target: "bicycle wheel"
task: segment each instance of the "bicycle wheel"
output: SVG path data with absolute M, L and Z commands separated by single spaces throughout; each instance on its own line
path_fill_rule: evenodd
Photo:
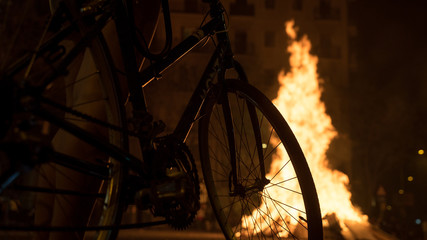
M 66 62 L 63 61 L 82 38 L 82 31 L 76 26 L 69 28 L 74 22 L 62 19 L 70 16 L 61 16 L 61 25 L 50 19 L 50 7 L 35 1 L 1 1 L 2 12 L 4 25 L 0 29 L 0 36 L 10 36 L 9 42 L 2 44 L 10 49 L 1 52 L 1 84 L 8 97 L 7 102 L 2 101 L 2 109 L 7 108 L 8 116 L 2 116 L 2 130 L 0 149 L 0 172 L 2 188 L 8 186 L 0 192 L 0 239 L 81 239 L 90 237 L 94 239 L 113 239 L 116 235 L 118 230 L 101 227 L 119 224 L 124 203 L 120 196 L 125 168 L 119 162 L 66 130 L 56 126 L 52 119 L 56 118 L 68 124 L 72 124 L 106 142 L 121 148 L 126 148 L 126 137 L 122 132 L 111 130 L 107 124 L 124 128 L 125 118 L 117 80 L 107 46 L 101 33 Z M 53 117 L 47 119 L 38 114 L 41 110 Z M 26 99 L 30 99 L 30 104 L 24 103 Z M 19 177 L 10 176 L 9 171 Z M 45 49 L 42 54 L 40 46 Z M 59 41 L 51 41 L 54 37 Z
M 271 102 L 261 93 L 250 85 L 238 80 L 227 79 L 224 83 L 213 87 L 207 97 L 202 111 L 199 126 L 199 140 L 202 168 L 209 198 L 219 225 L 227 239 L 322 239 L 322 223 L 316 191 L 309 169 L 304 156 L 291 130 L 281 115 Z

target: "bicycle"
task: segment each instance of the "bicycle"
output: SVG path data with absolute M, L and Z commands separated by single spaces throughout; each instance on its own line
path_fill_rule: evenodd
M 0 162 L 0 229 L 7 237 L 21 232 L 30 238 L 66 233 L 70 236 L 78 238 L 114 239 L 122 229 L 168 224 L 177 229 L 184 229 L 191 223 L 200 207 L 199 178 L 195 160 L 186 144 L 187 137 L 194 125 L 198 123 L 198 141 L 201 166 L 209 198 L 218 223 L 226 239 L 271 238 L 322 239 L 322 223 L 316 191 L 305 157 L 287 123 L 267 97 L 250 85 L 241 65 L 234 59 L 228 35 L 225 11 L 219 0 L 204 0 L 209 6 L 209 20 L 196 32 L 172 48 L 168 0 L 161 0 L 168 38 L 163 52 L 156 54 L 150 53 L 141 41 L 132 19 L 132 1 L 106 0 L 76 1 L 64 0 L 52 5 L 53 10 L 39 39 L 24 53 L 8 54 L 16 56 L 1 65 L 2 126 L 1 131 Z M 173 133 L 162 135 L 164 124 L 160 121 L 154 121 L 148 112 L 142 88 L 158 77 L 184 55 L 210 38 L 217 46 Z M 130 204 L 136 204 L 140 210 L 149 210 L 151 214 L 164 220 L 125 224 L 121 223 L 122 214 Z M 115 26 L 124 70 L 119 70 L 111 56 L 103 34 L 110 23 Z M 129 139 L 137 139 L 143 157 L 129 154 Z M 150 59 L 152 65 L 139 72 L 138 61 L 141 56 Z M 129 92 L 128 100 L 122 97 L 120 82 L 125 79 Z M 300 200 L 296 206 L 290 205 L 281 197 L 293 195 Z M 279 155 L 287 158 L 283 164 L 273 159 Z M 273 192 L 278 192 L 280 199 L 272 198 Z M 131 111 L 131 115 L 126 114 L 125 104 Z

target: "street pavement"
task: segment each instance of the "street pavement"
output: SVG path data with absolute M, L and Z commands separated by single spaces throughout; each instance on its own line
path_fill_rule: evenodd
M 190 231 L 176 231 L 172 229 L 157 229 L 155 230 L 136 229 L 130 230 L 121 231 L 119 235 L 118 240 L 160 240 L 158 239 L 167 240 L 177 240 L 184 239 L 191 240 L 195 239 L 212 240 L 225 240 L 224 236 L 220 233 L 214 232 Z

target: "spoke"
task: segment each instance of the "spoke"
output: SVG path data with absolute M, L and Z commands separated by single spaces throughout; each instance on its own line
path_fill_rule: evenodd
M 228 157 L 228 152 L 225 150 L 229 147 L 225 144 L 227 144 L 227 141 L 226 140 L 222 141 L 221 140 L 217 135 L 216 133 L 215 133 L 211 130 L 209 130 L 210 136 L 213 136 L 217 141 L 218 144 L 219 142 L 219 146 L 226 157 L 227 155 Z M 214 150 L 213 152 L 215 152 Z
M 252 169 L 246 165 L 248 164 L 244 163 L 246 162 L 242 160 L 240 163 L 241 163 L 245 166 L 248 171 L 248 175 L 247 173 L 246 177 L 240 177 L 241 180 L 246 180 L 246 183 L 250 181 L 247 180 L 253 180 L 257 179 L 256 173 L 254 177 L 255 178 L 249 178 L 256 169 L 256 167 Z M 259 166 L 258 164 L 257 168 Z M 251 165 L 253 165 L 252 163 Z
M 266 140 L 267 147 L 264 152 L 264 156 L 265 156 L 268 149 L 269 144 L 267 144 L 271 142 L 270 141 L 273 135 L 273 132 L 275 132 L 273 127 L 269 126 L 271 127 L 271 130 L 268 139 L 267 137 L 267 142 Z M 264 119 L 264 115 L 262 119 L 262 120 Z M 261 124 L 260 125 L 261 127 Z
M 230 206 L 234 205 L 237 201 L 238 202 L 238 201 L 239 200 L 235 201 L 236 197 L 233 197 L 233 200 L 229 204 L 225 206 L 220 208 L 219 210 L 223 211 L 225 209 L 229 207 L 232 208 Z M 217 196 L 219 195 L 214 195 Z M 226 196 L 229 197 L 231 196 Z
M 258 210 L 256 211 L 259 211 L 260 212 L 262 217 L 263 217 L 264 221 L 266 221 L 264 217 L 265 216 L 273 222 L 277 224 L 279 226 L 280 226 L 286 231 L 290 233 L 289 229 L 284 228 L 284 227 L 269 215 L 265 212 L 259 208 L 258 209 L 256 205 L 253 206 Z
M 306 215 L 306 212 L 302 210 L 301 210 L 289 205 L 282 202 L 264 194 L 261 194 L 272 201 L 276 202 L 279 206 L 283 206 L 282 205 L 295 210 Z M 286 210 L 282 207 L 287 213 L 288 211 Z M 295 217 L 294 219 L 298 221 Z
M 100 72 L 101 71 L 97 70 L 92 73 L 82 77 L 79 79 L 77 79 L 71 83 L 68 84 L 63 87 L 68 88 L 69 88 L 69 87 L 78 83 L 85 80 L 90 78 L 91 77 L 95 75 L 100 74 Z
M 260 131 L 261 131 L 264 118 L 264 116 L 265 115 L 261 114 L 262 118 L 261 116 L 261 121 L 259 123 L 259 127 Z M 255 147 L 253 153 L 252 152 L 252 157 L 253 159 L 257 151 L 257 148 Z M 264 143 L 268 145 L 268 144 L 270 140 L 270 138 L 268 138 L 268 140 Z M 265 151 L 263 152 L 263 156 L 265 156 Z M 263 141 L 262 140 L 261 138 L 261 145 Z M 272 130 L 270 134 L 273 132 Z M 261 133 L 261 137 L 262 139 L 262 135 Z M 266 159 L 265 157 L 263 158 Z M 255 109 L 255 106 L 254 107 Z M 255 110 L 256 112 L 256 109 Z
M 45 182 L 49 187 L 49 188 L 54 189 L 56 186 L 56 184 L 51 182 L 53 181 L 45 174 L 49 174 L 44 171 L 46 169 L 41 170 L 39 166 L 39 168 L 35 170 L 38 171 L 39 175 Z M 57 197 L 61 198 L 64 201 L 56 201 L 56 203 L 61 212 L 63 213 L 67 212 L 64 210 L 66 209 L 63 204 L 64 204 L 64 202 L 68 204 L 68 205 L 72 205 L 69 198 L 68 198 L 63 195 L 58 195 Z M 47 163 L 49 164 L 45 164 L 44 166 L 52 168 L 52 169 L 56 174 L 57 169 L 55 165 L 51 163 Z M 64 175 L 65 178 L 69 177 Z M 70 217 L 68 216 L 64 216 L 68 218 Z
M 22 32 L 22 27 L 26 20 L 26 18 L 25 17 L 21 17 L 21 18 L 14 31 L 12 35 L 11 33 L 9 37 L 10 39 L 9 44 L 5 46 L 2 48 L 7 49 L 4 54 L 3 57 L 4 60 L 1 66 L 0 65 L 0 70 L 4 70 L 8 61 L 9 56 L 14 48 L 20 33 Z M 6 23 L 8 19 L 9 16 L 13 18 L 13 16 L 11 16 L 11 11 L 7 11 L 6 15 L 4 17 L 4 22 L 2 23 L 2 27 L 6 27 Z M 28 4 L 24 4 L 25 8 L 21 9 L 23 13 L 27 13 L 30 8 L 31 4 L 26 3 Z M 23 14 L 23 16 L 25 16 L 28 14 Z M 6 34 L 3 30 L 2 33 Z M 8 3 L 8 7 L 11 7 Z M 4 36 L 6 35 L 1 34 Z
M 56 189 L 39 187 L 22 185 L 17 185 L 10 188 L 20 191 L 26 191 L 43 193 L 52 194 L 71 195 L 85 197 L 101 198 L 105 197 L 105 193 L 96 193 L 80 192 L 71 190 L 63 189 Z
M 261 233 L 261 235 L 265 235 L 262 232 L 262 230 L 260 226 L 259 225 L 258 220 L 257 222 L 257 217 L 254 217 L 253 214 L 249 213 L 251 214 L 250 217 L 253 221 L 253 225 L 256 226 L 257 226 Z M 249 205 L 248 204 L 249 200 L 248 202 L 245 202 L 247 208 L 250 209 Z M 258 239 L 260 239 L 259 235 L 257 234 Z M 249 236 L 252 234 L 248 234 Z M 257 212 L 258 214 L 258 211 Z
M 212 159 L 220 165 L 220 167 L 221 167 L 224 174 L 221 174 L 218 170 L 217 172 L 216 168 L 212 168 L 212 166 L 211 165 L 211 169 L 213 169 L 213 171 L 215 171 L 219 174 L 227 178 L 228 180 L 227 166 L 224 166 L 223 161 L 220 161 L 218 157 L 216 156 L 215 151 L 209 151 L 211 154 L 212 152 L 213 158 L 212 157 L 209 159 Z M 211 149 L 210 147 L 209 145 L 209 149 Z M 207 164 L 211 164 L 210 162 Z
M 300 225 L 307 230 L 309 229 L 305 226 L 305 225 L 301 223 L 300 219 L 298 219 L 293 215 L 283 207 L 279 204 L 276 205 L 279 205 L 281 209 L 282 209 L 297 222 L 298 222 L 299 226 Z M 270 198 L 271 199 L 274 201 L 274 199 Z M 293 208 L 294 209 L 298 211 L 297 209 Z M 304 214 L 306 215 L 305 212 Z M 268 195 L 270 195 L 269 193 Z
M 215 105 L 212 109 L 211 118 L 209 122 L 214 122 L 218 123 L 218 128 L 220 128 L 222 133 L 223 134 L 225 128 L 223 127 L 221 119 L 223 119 L 220 116 L 218 107 L 216 106 Z M 223 139 L 227 138 L 223 135 Z
M 214 138 L 219 145 L 219 146 L 224 154 L 224 156 L 228 156 L 228 153 L 227 148 L 228 150 L 226 131 L 223 125 L 222 126 L 222 122 L 219 118 L 218 108 L 214 108 L 216 109 L 212 111 L 214 111 L 217 113 L 216 116 L 217 122 L 220 123 L 216 125 L 217 126 L 220 128 L 219 131 L 221 132 L 222 138 L 222 140 L 219 135 L 218 133 L 217 135 L 217 128 L 213 123 L 212 127 L 208 127 L 209 136 L 215 137 Z
M 271 181 L 284 169 L 291 160 L 289 159 L 280 169 L 270 180 Z
M 247 217 L 243 217 L 244 221 L 245 221 L 245 225 L 248 226 L 248 222 Z M 247 236 L 250 236 L 249 231 L 248 227 L 247 229 L 246 227 Z M 239 228 L 242 230 L 243 230 L 243 227 Z M 242 210 L 243 212 L 243 209 Z
M 64 120 L 78 122 L 87 122 L 87 120 L 80 118 L 66 117 L 64 117 Z
M 225 179 L 223 180 L 214 180 L 214 182 L 221 183 L 228 183 L 229 181 Z
M 251 149 L 248 137 L 248 134 L 245 127 L 242 131 L 244 132 L 244 134 L 246 142 L 245 146 L 246 150 L 246 154 L 247 153 L 249 158 L 251 161 L 251 165 L 252 167 L 255 159 L 255 153 L 257 148 L 256 141 L 253 147 L 253 151 Z M 243 111 L 243 115 L 246 112 L 247 106 L 245 107 L 240 107 L 240 104 L 239 107 L 239 111 Z M 246 100 L 241 100 L 242 104 L 246 104 Z M 243 119 L 243 116 L 242 117 L 242 125 L 244 121 Z M 247 167 L 248 171 L 250 168 L 251 167 Z M 242 108 L 245 110 L 240 110 Z M 257 168 L 259 165 L 258 163 Z M 251 116 L 249 115 L 248 115 L 249 117 Z M 250 173 L 251 175 L 251 170 Z M 254 135 L 253 137 L 255 137 Z M 251 153 L 253 152 L 253 154 Z
M 252 175 L 252 174 L 255 170 L 259 168 L 259 164 L 255 165 L 257 166 L 253 166 L 255 167 L 250 171 L 249 172 L 247 175 L 248 176 L 244 179 L 252 179 L 248 177 L 251 175 Z M 251 178 L 255 180 L 256 179 L 261 179 L 262 176 L 257 177 L 257 176 L 255 173 L 254 176 L 256 178 Z M 248 169 L 249 171 L 249 168 Z
M 232 212 L 233 208 L 232 206 L 237 202 L 239 201 L 234 199 L 236 199 L 236 197 L 233 197 L 232 202 L 226 206 L 221 208 L 220 210 L 223 211 L 225 211 L 223 210 L 229 207 L 229 211 L 227 216 L 225 220 L 226 223 L 228 223 L 228 220 Z
M 220 112 L 224 112 L 219 110 L 219 107 L 215 107 L 215 115 L 216 119 L 219 124 L 220 129 L 222 134 L 223 140 L 224 141 L 218 141 L 221 143 L 227 144 L 228 140 L 226 133 L 227 133 L 226 128 L 223 124 L 226 124 L 222 122 L 226 120 L 220 121 L 224 118 L 220 117 L 222 116 Z M 228 148 L 226 145 L 225 148 Z M 219 135 L 218 138 L 216 139 L 219 139 Z
M 270 207 L 267 205 L 268 203 L 269 202 L 265 200 L 266 199 L 263 195 L 262 198 L 263 200 L 264 198 L 264 204 L 266 205 L 267 210 L 269 213 L 270 215 L 271 213 Z M 279 215 L 281 220 L 286 224 L 284 225 L 287 225 L 282 216 L 280 212 L 278 212 Z M 277 233 L 281 232 L 277 229 L 277 225 L 275 223 L 274 226 L 276 230 Z M 270 228 L 272 231 L 273 233 L 273 230 L 274 229 Z M 286 227 L 289 229 L 289 226 Z
M 251 158 L 251 153 L 249 141 L 247 131 L 246 133 L 246 128 L 243 126 L 245 121 L 244 118 L 246 110 L 242 110 L 242 108 L 245 109 L 245 108 L 240 106 L 239 101 L 238 99 L 236 99 L 236 100 L 239 112 L 241 116 L 240 118 L 241 124 L 240 132 L 239 130 L 238 132 L 241 140 L 245 139 L 244 140 L 246 141 L 241 141 L 242 145 L 244 146 L 249 157 Z M 240 101 L 242 102 L 243 105 L 244 103 L 244 101 Z M 237 98 L 237 96 L 237 95 L 234 96 Z M 236 126 L 235 122 L 234 125 Z M 251 160 L 253 160 L 252 158 Z
M 272 227 L 271 226 L 272 224 L 268 223 L 271 222 L 269 220 L 268 222 L 263 218 L 267 225 L 270 229 L 273 234 L 274 232 L 274 231 Z M 264 203 L 266 206 L 267 212 L 269 212 L 265 215 L 270 216 L 271 214 L 270 209 L 267 205 L 267 201 L 264 201 Z M 275 227 L 276 225 L 277 224 L 273 224 Z M 277 231 L 277 226 L 276 229 Z
M 223 176 L 225 178 L 229 178 L 227 176 L 222 173 L 217 171 L 216 169 L 212 169 L 212 172 L 214 172 L 218 174 L 219 175 Z M 218 180 L 214 179 L 215 182 L 228 182 L 228 180 L 224 179 L 226 180 Z
M 90 78 L 95 75 L 99 74 L 100 73 L 98 70 L 94 72 L 82 77 L 81 78 L 71 82 L 62 86 L 49 88 L 46 91 L 46 95 L 50 97 L 50 99 L 57 99 L 56 96 L 59 96 L 63 94 L 64 90 L 69 88 Z
M 236 227 L 232 230 L 233 232 L 232 236 L 234 236 L 232 237 L 236 236 L 236 233 L 239 228 L 239 226 L 241 226 L 240 222 L 239 222 Z M 243 210 L 243 206 L 244 205 L 240 204 L 241 211 L 240 211 L 241 213 L 239 217 L 239 219 L 242 219 L 244 208 Z M 231 211 L 230 209 L 229 216 L 231 212 Z
M 280 143 L 276 145 L 276 146 L 264 159 L 268 158 L 273 152 L 281 143 L 280 141 Z M 249 172 L 248 176 L 252 174 L 253 171 L 259 167 L 260 163 L 259 162 L 256 166 L 255 165 L 253 170 Z M 274 176 L 271 180 L 287 165 L 290 161 L 291 160 L 289 160 Z
M 273 205 L 274 207 L 278 213 L 280 217 L 280 218 L 286 226 L 288 230 L 288 232 L 295 240 L 295 236 L 291 233 L 290 228 L 287 222 L 286 221 L 283 217 L 281 212 L 274 203 Z M 267 193 L 269 197 L 270 198 L 271 198 L 269 193 L 267 191 Z M 290 215 L 288 211 L 285 210 L 288 215 Z
M 229 155 L 223 150 L 229 147 L 222 141 L 218 137 L 215 133 L 210 130 L 209 129 L 209 133 L 212 134 L 209 136 L 213 136 L 215 139 L 216 140 L 218 141 L 215 141 L 219 143 L 219 146 L 224 153 L 224 155 Z
M 247 110 L 249 103 L 238 98 L 237 94 L 227 92 L 232 113 L 233 133 L 227 132 L 223 119 L 224 115 L 220 104 L 215 105 L 212 114 L 210 126 L 208 130 L 210 143 L 209 142 L 210 161 L 215 167 L 210 170 L 215 181 L 214 185 L 226 187 L 217 191 L 215 197 L 219 202 L 217 211 L 223 213 L 222 217 L 226 222 L 223 226 L 230 227 L 234 239 L 281 239 L 280 234 L 289 236 L 285 239 L 297 239 L 292 230 L 295 226 L 288 221 L 300 225 L 307 228 L 298 216 L 306 216 L 304 207 L 293 206 L 281 198 L 274 199 L 269 190 L 272 187 L 278 187 L 286 194 L 302 198 L 302 191 L 297 187 L 290 186 L 286 183 L 295 183 L 298 179 L 295 174 L 283 180 L 283 173 L 288 171 L 287 167 L 292 167 L 292 161 L 289 157 L 287 161 L 277 167 L 274 173 L 267 165 L 278 152 L 280 148 L 284 148 L 284 142 L 278 137 L 274 128 L 270 125 L 267 117 L 262 114 L 256 106 L 254 113 L 252 109 Z M 230 169 L 229 150 L 230 146 L 227 142 L 227 134 L 233 134 L 235 138 L 236 158 L 237 164 L 236 168 L 237 172 L 238 182 L 247 190 L 245 196 L 236 195 L 231 197 L 227 190 L 230 183 L 229 174 Z M 266 164 L 265 171 L 270 171 L 269 183 L 264 186 L 264 192 L 256 192 L 254 188 L 255 182 L 267 176 L 260 176 L 260 167 L 264 163 Z M 253 142 L 260 142 L 268 145 L 263 149 Z M 257 139 L 254 139 L 252 129 L 258 129 Z M 249 124 L 249 117 L 256 122 L 254 126 Z M 240 216 L 240 224 L 235 225 L 235 220 Z M 261 157 L 260 162 L 254 159 Z M 243 226 L 252 226 L 245 229 Z M 221 158 L 222 154 L 226 158 Z M 246 215 L 248 211 L 252 213 Z
M 40 100 L 43 103 L 60 110 L 73 115 L 80 118 L 85 119 L 89 122 L 95 123 L 96 124 L 110 129 L 116 131 L 128 134 L 129 135 L 139 137 L 135 133 L 131 132 L 124 128 L 114 125 L 110 124 L 110 123 L 103 120 L 98 119 L 84 113 L 75 110 L 65 106 L 60 103 L 53 101 L 52 100 L 47 98 L 41 97 Z M 59 123 L 59 118 L 55 115 L 50 112 L 52 111 L 46 111 L 46 109 L 38 109 L 42 111 L 38 112 L 38 114 L 42 117 L 48 119 L 55 125 Z M 107 98 L 99 100 L 100 99 L 94 101 L 108 100 L 107 99 Z M 67 125 L 68 127 L 72 127 L 74 128 L 75 127 L 71 125 Z M 61 120 L 65 120 L 63 119 L 61 118 Z M 70 122 L 66 122 L 64 123 L 68 123 Z
M 105 101 L 109 99 L 107 98 L 102 98 L 98 99 L 94 99 L 86 101 L 81 103 L 75 104 L 71 107 L 74 108 L 74 109 L 84 105 L 90 104 L 102 101 Z
M 280 187 L 287 190 L 303 195 L 302 194 L 301 192 L 297 192 L 297 191 L 286 188 L 280 185 L 280 184 L 293 180 L 298 178 L 296 177 L 292 177 L 294 178 L 290 178 L 277 183 L 273 183 L 270 181 L 271 186 L 270 184 L 270 186 L 266 186 L 265 189 L 275 186 Z
M 281 144 L 283 143 L 280 141 L 267 155 L 263 155 L 265 156 L 264 159 L 267 159 L 269 156 L 270 158 L 270 156 L 280 145 Z

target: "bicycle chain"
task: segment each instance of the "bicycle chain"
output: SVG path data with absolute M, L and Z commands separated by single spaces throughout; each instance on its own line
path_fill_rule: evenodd
M 168 218 L 169 222 L 168 222 L 170 226 L 177 230 L 184 230 L 189 227 L 194 220 L 198 210 L 200 209 L 200 189 L 198 173 L 195 161 L 193 156 L 190 150 L 186 144 L 184 143 L 178 145 L 183 154 L 186 155 L 184 160 L 188 160 L 190 169 L 186 174 L 190 177 L 192 182 L 194 185 L 194 192 L 190 193 L 187 193 L 185 201 L 195 201 L 191 203 L 195 205 L 193 211 L 188 211 L 188 209 L 179 209 L 181 210 L 170 209 Z

